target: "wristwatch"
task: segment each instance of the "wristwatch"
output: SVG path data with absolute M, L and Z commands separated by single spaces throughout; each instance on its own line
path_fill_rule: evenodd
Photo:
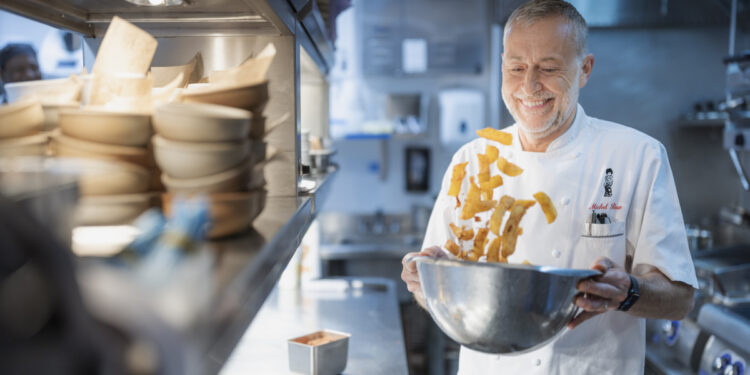
M 638 283 L 635 277 L 629 275 L 631 281 L 631 285 L 628 291 L 627 297 L 621 303 L 616 310 L 623 311 L 627 311 L 633 306 L 640 296 L 640 292 Z

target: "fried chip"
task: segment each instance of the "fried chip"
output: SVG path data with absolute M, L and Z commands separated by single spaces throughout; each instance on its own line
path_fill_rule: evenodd
M 487 145 L 485 151 L 485 155 L 487 158 L 487 162 L 490 164 L 496 161 L 499 155 L 499 152 L 497 148 L 493 146 L 489 145 Z
M 490 166 L 491 162 L 489 162 L 487 156 L 483 154 L 477 154 L 477 156 L 479 167 L 479 172 L 477 178 L 480 184 L 490 181 Z
M 515 199 L 505 194 L 500 200 L 496 207 L 491 217 L 490 222 L 490 229 L 495 235 L 500 236 L 500 232 L 499 232 L 503 217 L 506 211 L 509 210 L 515 201 Z
M 502 237 L 495 237 L 490 244 L 487 250 L 487 262 L 500 262 L 500 249 Z
M 481 255 L 479 255 L 473 251 L 472 251 L 468 253 L 468 255 L 464 258 L 467 260 L 476 262 L 480 256 Z
M 501 253 L 503 258 L 507 258 L 515 252 L 516 241 L 519 234 L 519 225 L 520 221 L 523 217 L 528 209 L 537 202 L 530 200 L 516 200 L 513 204 L 510 210 L 510 215 L 503 230 L 503 236 Z
M 496 201 L 488 200 L 481 200 L 480 189 L 476 184 L 472 175 L 470 178 L 470 187 L 462 209 L 461 220 L 468 220 L 478 213 L 490 210 L 496 205 Z M 476 218 L 475 221 L 479 221 Z
M 523 171 L 523 169 L 512 163 L 503 157 L 499 155 L 497 162 L 497 167 L 502 173 L 507 175 L 513 177 L 520 175 Z
M 527 260 L 525 260 L 520 264 L 527 265 L 532 265 L 532 263 Z
M 534 200 L 524 200 L 521 199 L 517 200 L 513 203 L 521 205 L 528 209 L 536 204 L 536 201 Z
M 473 237 L 474 239 L 474 232 L 473 228 L 463 230 L 459 239 L 462 240 L 467 241 L 472 239 Z
M 477 211 L 477 207 L 481 200 L 479 187 L 475 183 L 473 176 L 470 179 L 470 183 L 469 190 L 465 199 L 462 211 L 461 220 L 467 220 L 473 217 Z
M 556 209 L 551 200 L 547 194 L 543 192 L 538 192 L 533 194 L 534 198 L 538 201 L 545 215 L 548 224 L 554 222 L 555 218 L 556 220 L 557 213 Z
M 488 128 L 481 129 L 477 131 L 477 135 L 484 138 L 494 141 L 498 142 L 504 145 L 512 145 L 512 134 L 498 130 L 493 128 L 487 127 Z
M 452 223 L 449 223 L 449 226 L 455 237 L 458 238 L 460 237 L 462 230 L 463 229 L 459 227 Z
M 460 252 L 461 254 L 460 248 L 456 243 L 449 239 L 450 240 L 447 240 L 444 246 L 444 248 L 448 250 L 449 252 L 455 256 L 460 257 Z
M 451 183 L 448 193 L 449 196 L 459 197 L 460 189 L 463 180 L 466 175 L 466 171 L 465 169 L 468 162 L 460 163 L 454 165 L 452 172 Z
M 485 200 L 492 200 L 493 196 L 494 189 L 495 189 L 503 184 L 502 176 L 498 175 L 490 177 L 489 181 L 480 182 L 479 186 L 482 194 L 482 198 Z
M 484 255 L 484 249 L 486 245 L 487 239 L 487 235 L 489 230 L 486 228 L 479 228 L 477 232 L 473 245 L 472 252 L 476 254 L 480 257 Z

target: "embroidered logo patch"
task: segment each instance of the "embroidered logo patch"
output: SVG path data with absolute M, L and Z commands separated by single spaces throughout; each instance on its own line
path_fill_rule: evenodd
M 611 168 L 607 168 L 605 172 L 605 178 L 603 188 L 604 186 L 604 192 L 603 196 L 606 197 L 611 197 L 612 195 L 613 175 L 613 171 Z

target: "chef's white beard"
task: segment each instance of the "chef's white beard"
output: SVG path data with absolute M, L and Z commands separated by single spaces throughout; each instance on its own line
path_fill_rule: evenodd
M 521 121 L 519 116 L 510 111 L 512 116 L 527 137 L 535 140 L 542 139 L 548 136 L 554 132 L 559 126 L 555 126 L 561 122 L 559 112 L 558 116 L 551 118 L 543 127 L 539 128 L 531 128 L 526 125 Z
M 563 112 L 558 113 L 555 117 L 551 118 L 542 128 L 530 128 L 520 120 L 520 116 L 511 107 L 506 105 L 512 117 L 524 133 L 525 136 L 533 140 L 538 140 L 543 139 L 549 136 L 559 129 L 564 123 L 570 117 L 577 107 L 578 89 L 578 85 L 571 85 L 571 86 L 567 93 L 567 97 L 572 101 L 568 108 Z M 509 104 L 515 98 L 511 93 L 511 98 L 503 98 Z M 577 74 L 573 82 L 578 82 L 579 77 Z

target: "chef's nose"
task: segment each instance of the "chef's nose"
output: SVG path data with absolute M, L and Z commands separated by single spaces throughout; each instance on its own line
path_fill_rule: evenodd
M 541 89 L 541 85 L 539 81 L 539 72 L 535 69 L 527 69 L 525 73 L 524 78 L 523 86 L 526 94 L 533 94 Z

